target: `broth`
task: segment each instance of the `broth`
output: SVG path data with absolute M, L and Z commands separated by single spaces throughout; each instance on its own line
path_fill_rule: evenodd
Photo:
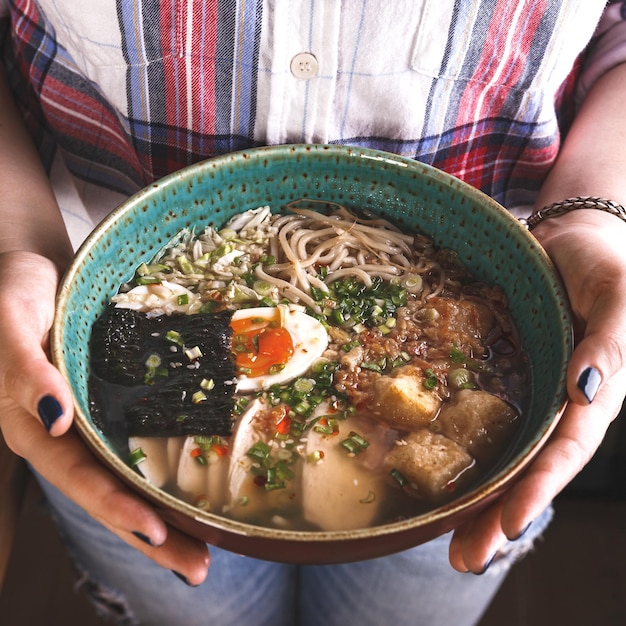
M 90 405 L 94 421 L 110 438 L 121 454 L 154 484 L 199 508 L 248 523 L 299 530 L 342 530 L 386 523 L 425 512 L 467 491 L 503 457 L 522 421 L 529 378 L 528 365 L 502 290 L 476 282 L 452 251 L 437 249 L 426 236 L 407 236 L 383 220 L 361 220 L 342 208 L 327 215 L 291 206 L 292 213 L 274 216 L 264 207 L 236 216 L 221 230 L 182 233 L 153 263 L 140 265 L 132 283 L 124 286 L 94 327 L 91 350 Z M 119 340 L 120 315 L 130 330 Z M 116 363 L 130 364 L 119 379 Z M 107 337 L 111 354 L 107 357 L 103 337 Z

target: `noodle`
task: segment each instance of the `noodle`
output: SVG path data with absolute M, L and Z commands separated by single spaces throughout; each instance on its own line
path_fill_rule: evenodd
M 406 273 L 418 269 L 409 261 L 412 253 L 408 244 L 414 238 L 398 232 L 383 220 L 376 220 L 378 227 L 366 225 L 343 209 L 332 215 L 326 216 L 313 211 L 291 207 L 300 219 L 276 220 L 280 248 L 287 262 L 279 262 L 268 268 L 267 273 L 281 277 L 300 289 L 299 300 L 306 302 L 306 294 L 310 293 L 311 273 L 308 269 L 320 265 L 328 265 L 329 273 L 328 282 L 347 277 L 355 277 L 370 287 L 372 275 L 388 280 L 396 279 Z
M 302 302 L 311 307 L 315 311 L 319 313 L 320 309 L 316 302 L 305 292 L 299 289 L 294 285 L 282 279 L 270 275 L 264 272 L 261 266 L 258 266 L 255 270 L 255 274 L 258 278 L 266 281 L 271 284 L 283 289 L 285 296 L 290 295 L 292 300 Z

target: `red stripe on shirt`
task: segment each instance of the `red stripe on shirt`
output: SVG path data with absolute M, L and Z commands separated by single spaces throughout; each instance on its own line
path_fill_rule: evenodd
M 507 99 L 510 91 L 522 75 L 527 64 L 532 42 L 538 29 L 547 4 L 547 0 L 537 0 L 533 3 L 524 2 L 517 22 L 525 28 L 510 29 L 507 25 L 512 18 L 511 11 L 511 0 L 497 0 L 486 34 L 483 52 L 459 104 L 456 127 L 469 124 L 488 115 L 493 116 Z M 502 32 L 513 35 L 512 39 L 503 39 L 497 35 Z M 507 77 L 505 81 L 499 79 L 498 75 Z M 486 89 L 478 89 L 477 85 L 484 85 Z

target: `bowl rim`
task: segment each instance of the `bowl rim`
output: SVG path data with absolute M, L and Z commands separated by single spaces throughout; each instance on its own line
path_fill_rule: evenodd
M 525 448 L 523 455 L 518 454 L 507 462 L 506 471 L 501 468 L 486 481 L 451 501 L 419 515 L 402 520 L 360 529 L 325 531 L 289 530 L 259 526 L 227 518 L 220 515 L 200 510 L 157 487 L 125 463 L 97 434 L 89 416 L 85 415 L 75 399 L 74 403 L 74 426 L 93 453 L 121 479 L 137 489 L 143 496 L 157 505 L 172 509 L 199 523 L 215 529 L 244 537 L 268 538 L 299 543 L 320 543 L 340 541 L 356 541 L 397 534 L 436 522 L 442 522 L 470 509 L 474 511 L 487 504 L 518 478 L 537 455 L 558 424 L 568 402 L 566 394 L 562 391 L 560 404 L 556 408 L 553 416 L 540 433 Z M 355 146 L 334 144 L 281 144 L 244 149 L 201 160 L 164 176 L 131 195 L 110 212 L 91 232 L 81 244 L 61 280 L 57 294 L 56 311 L 50 337 L 52 360 L 70 386 L 70 378 L 63 355 L 64 331 L 59 312 L 65 309 L 74 282 L 84 261 L 93 246 L 114 223 L 133 210 L 142 198 L 150 197 L 158 190 L 172 186 L 191 173 L 210 167 L 228 166 L 234 160 L 256 158 L 271 158 L 275 155 L 321 151 L 329 157 L 337 156 L 378 161 L 405 168 L 420 168 L 428 176 L 449 187 L 453 187 L 476 202 L 489 207 L 519 230 L 533 248 L 533 253 L 539 255 L 544 266 L 559 284 L 560 278 L 552 261 L 544 249 L 524 225 L 496 200 L 460 179 L 428 164 L 388 152 Z M 569 337 L 564 337 L 568 361 L 571 355 L 573 338 L 572 320 L 568 317 Z M 560 298 L 567 304 L 564 288 Z

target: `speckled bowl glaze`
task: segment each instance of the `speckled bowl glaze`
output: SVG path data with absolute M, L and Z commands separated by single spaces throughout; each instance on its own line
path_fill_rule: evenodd
M 248 150 L 208 160 L 172 174 L 142 190 L 119 207 L 97 227 L 78 252 L 61 285 L 52 337 L 52 358 L 72 388 L 76 407 L 75 425 L 96 456 L 127 483 L 155 504 L 169 523 L 205 541 L 242 554 L 274 561 L 309 563 L 345 562 L 381 556 L 420 544 L 450 530 L 488 504 L 516 479 L 540 450 L 557 423 L 566 403 L 565 368 L 572 348 L 569 309 L 564 291 L 548 256 L 524 227 L 496 202 L 457 179 L 431 167 L 387 153 L 340 146 L 312 145 L 289 145 Z M 530 406 L 523 429 L 506 457 L 482 484 L 453 501 L 426 514 L 399 522 L 356 531 L 302 532 L 269 529 L 232 521 L 197 509 L 152 486 L 117 456 L 110 442 L 94 426 L 89 413 L 87 385 L 89 362 L 88 346 L 92 324 L 121 283 L 130 279 L 139 263 L 150 260 L 179 230 L 193 225 L 222 224 L 234 214 L 269 203 L 274 209 L 301 198 L 326 200 L 364 209 L 393 221 L 406 231 L 418 230 L 433 238 L 437 244 L 454 249 L 478 279 L 501 286 L 506 293 L 531 364 Z

